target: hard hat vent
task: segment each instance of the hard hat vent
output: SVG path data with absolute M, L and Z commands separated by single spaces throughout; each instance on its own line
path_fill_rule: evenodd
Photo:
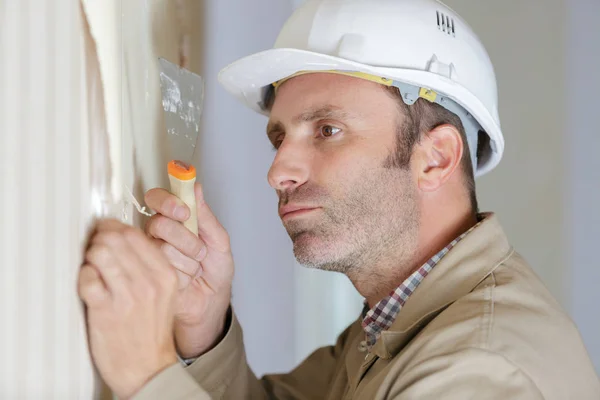
M 436 11 L 438 29 L 443 32 L 454 37 L 455 37 L 455 27 L 454 18 L 450 17 L 439 11 Z

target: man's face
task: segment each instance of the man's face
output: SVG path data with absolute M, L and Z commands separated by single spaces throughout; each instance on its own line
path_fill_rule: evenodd
M 400 262 L 414 248 L 418 227 L 418 199 L 415 182 L 409 168 L 392 168 L 388 159 L 396 153 L 396 137 L 402 117 L 395 99 L 386 93 L 380 85 L 365 80 L 337 74 L 315 73 L 294 77 L 280 86 L 273 105 L 267 133 L 277 152 L 268 175 L 269 182 L 279 195 L 279 212 L 283 223 L 293 242 L 294 254 L 300 263 L 307 266 L 347 273 L 378 263 Z

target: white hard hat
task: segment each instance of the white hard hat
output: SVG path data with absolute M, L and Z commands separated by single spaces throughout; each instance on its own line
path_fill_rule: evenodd
M 496 81 L 492 64 L 484 47 L 470 27 L 451 9 L 438 0 L 308 0 L 294 12 L 284 25 L 273 48 L 243 58 L 222 69 L 218 78 L 226 90 L 257 112 L 267 115 L 266 97 L 273 93 L 274 84 L 300 73 L 317 72 L 335 72 L 353 75 L 398 87 L 406 104 L 412 104 L 420 97 L 441 105 L 460 117 L 465 129 L 476 176 L 485 174 L 497 165 L 503 155 L 504 143 L 499 120 Z M 477 156 L 478 138 L 482 148 Z

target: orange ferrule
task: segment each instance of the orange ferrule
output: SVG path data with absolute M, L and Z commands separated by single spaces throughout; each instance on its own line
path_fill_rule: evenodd
M 168 174 L 180 180 L 190 180 L 196 178 L 196 171 L 194 165 L 189 165 L 177 160 L 171 160 L 168 164 Z

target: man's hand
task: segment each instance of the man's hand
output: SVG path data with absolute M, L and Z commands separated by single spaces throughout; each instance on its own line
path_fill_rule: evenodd
M 216 345 L 223 333 L 227 311 L 230 303 L 231 290 L 234 268 L 229 236 L 205 202 L 200 184 L 196 184 L 195 188 L 199 236 L 196 236 L 181 224 L 190 216 L 188 207 L 175 196 L 163 189 L 158 188 L 149 190 L 145 197 L 146 205 L 158 213 L 149 220 L 146 226 L 146 233 L 155 240 L 155 244 L 167 257 L 178 277 L 179 289 L 176 301 L 175 328 L 175 337 L 179 354 L 185 358 L 197 357 Z
M 173 336 L 174 306 L 177 290 L 177 279 L 166 258 L 140 230 L 113 220 L 106 220 L 99 223 L 90 243 L 85 262 L 79 274 L 79 295 L 87 306 L 88 333 L 92 356 L 102 377 L 120 399 L 128 399 L 156 374 L 177 361 Z

